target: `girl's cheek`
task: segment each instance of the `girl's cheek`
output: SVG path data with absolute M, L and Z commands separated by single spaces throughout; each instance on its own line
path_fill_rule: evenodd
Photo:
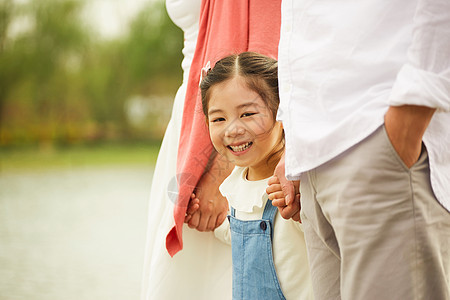
M 218 134 L 218 130 L 215 128 L 211 129 L 210 130 L 210 136 L 211 140 L 213 143 L 213 144 L 215 148 L 217 143 L 220 139 L 220 136 Z

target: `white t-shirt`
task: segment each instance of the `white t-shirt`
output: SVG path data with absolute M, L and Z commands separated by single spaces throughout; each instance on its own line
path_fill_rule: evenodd
M 450 6 L 450 0 L 348 0 L 344 1 L 328 0 L 318 1 L 282 0 L 282 19 L 279 49 L 279 77 L 280 105 L 277 119 L 284 123 L 286 142 L 286 174 L 291 178 L 297 178 L 301 173 L 312 169 L 330 160 L 364 139 L 384 123 L 384 116 L 389 106 L 399 106 L 407 104 L 432 107 L 437 109 L 423 137 L 429 156 L 432 186 L 437 199 L 450 211 Z
M 304 236 L 300 223 L 292 220 L 283 219 L 277 211 L 274 221 L 273 242 L 273 248 L 274 264 L 283 293 L 287 299 L 313 299 L 313 295 L 310 277 L 309 267 Z M 246 178 L 248 168 L 236 167 L 233 171 L 224 181 L 220 187 L 220 191 L 227 199 L 230 205 L 235 208 L 235 218 L 242 220 L 252 220 L 261 219 L 268 198 L 265 190 L 268 185 L 266 179 L 255 181 L 248 181 Z M 230 227 L 227 217 L 224 222 L 214 231 L 216 237 L 227 244 L 231 244 Z

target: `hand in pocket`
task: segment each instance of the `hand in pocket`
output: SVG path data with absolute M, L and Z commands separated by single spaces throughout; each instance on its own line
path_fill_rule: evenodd
M 387 134 L 394 148 L 407 167 L 410 168 L 416 163 L 420 156 L 422 144 L 422 138 L 435 110 L 429 107 L 406 105 L 397 107 L 391 106 L 388 110 L 385 116 L 385 126 Z

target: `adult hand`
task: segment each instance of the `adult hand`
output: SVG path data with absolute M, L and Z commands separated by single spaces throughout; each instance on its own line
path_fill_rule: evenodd
M 211 166 L 208 171 L 204 173 L 197 185 L 194 198 L 191 197 L 191 201 L 195 201 L 192 209 L 188 209 L 186 218 L 185 220 L 190 228 L 199 230 L 200 231 L 212 231 L 222 223 L 227 216 L 228 208 L 228 202 L 226 198 L 222 196 L 219 190 L 219 186 L 230 173 L 233 166 L 227 162 L 223 161 L 220 155 L 217 155 L 213 161 Z
M 286 219 L 290 219 L 291 218 L 296 221 L 300 221 L 300 214 L 299 216 L 300 207 L 299 181 L 289 181 L 285 176 L 285 159 L 284 153 L 274 171 L 274 176 L 270 178 L 268 182 L 269 186 L 266 190 L 270 200 L 272 200 L 272 204 L 278 208 L 282 217 Z
M 422 144 L 422 137 L 436 109 L 428 107 L 409 105 L 405 105 L 403 106 L 391 106 L 388 110 L 385 116 L 385 128 L 392 145 L 400 157 L 408 168 L 412 167 L 420 157 Z

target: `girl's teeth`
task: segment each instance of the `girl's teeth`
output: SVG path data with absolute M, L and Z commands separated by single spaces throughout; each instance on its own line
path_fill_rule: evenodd
M 237 146 L 231 146 L 230 144 L 230 148 L 235 152 L 240 152 L 245 150 L 250 147 L 251 143 L 252 142 L 248 142 L 248 143 Z

